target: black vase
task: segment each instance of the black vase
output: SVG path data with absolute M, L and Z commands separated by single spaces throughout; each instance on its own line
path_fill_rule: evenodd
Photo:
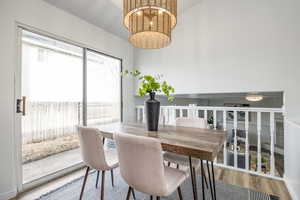
M 158 129 L 159 118 L 160 110 L 160 102 L 155 99 L 155 94 L 156 93 L 152 92 L 150 94 L 150 100 L 149 98 L 146 102 L 145 100 L 145 107 L 147 127 L 148 131 L 157 131 Z

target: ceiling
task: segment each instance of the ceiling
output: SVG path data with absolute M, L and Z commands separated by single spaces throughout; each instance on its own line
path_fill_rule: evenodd
M 54 6 L 64 10 L 88 22 L 106 30 L 107 31 L 112 33 L 122 38 L 127 40 L 128 36 L 127 29 L 123 26 L 122 17 L 122 0 L 71 0 L 73 1 L 67 0 L 43 0 Z M 178 0 L 178 14 L 182 13 L 189 8 L 201 2 L 201 0 Z

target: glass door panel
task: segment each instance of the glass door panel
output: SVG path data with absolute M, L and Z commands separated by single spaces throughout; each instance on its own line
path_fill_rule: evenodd
M 117 122 L 121 122 L 121 78 L 120 74 L 121 70 L 121 61 L 118 59 L 95 52 L 91 51 L 87 51 L 87 125 L 98 125 Z
M 79 47 L 23 30 L 22 33 L 22 96 L 26 96 L 26 112 L 22 119 L 22 155 L 23 183 L 28 183 L 51 174 L 82 162 L 77 134 L 77 125 L 82 124 L 83 59 L 83 49 Z

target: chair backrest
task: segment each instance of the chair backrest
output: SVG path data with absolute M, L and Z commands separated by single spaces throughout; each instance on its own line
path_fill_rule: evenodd
M 123 133 L 117 133 L 114 135 L 119 159 L 119 163 L 121 174 L 123 178 L 127 183 L 129 185 L 141 192 L 153 195 L 163 194 L 167 191 L 167 187 L 164 172 L 164 167 L 163 160 L 161 143 L 157 139 Z
M 107 167 L 107 163 L 105 159 L 105 156 L 103 144 L 103 138 L 101 135 L 101 131 L 100 133 L 97 129 L 84 127 L 79 127 L 79 134 L 78 132 L 79 138 L 81 151 L 83 160 L 86 165 L 92 168 L 101 170 L 105 170 Z
M 208 128 L 208 124 L 206 120 L 203 118 L 189 118 L 183 117 L 181 118 L 177 118 L 176 121 L 176 126 L 190 127 L 197 128 Z

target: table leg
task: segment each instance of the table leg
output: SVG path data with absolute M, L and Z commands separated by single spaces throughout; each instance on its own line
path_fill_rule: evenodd
M 195 184 L 195 176 L 193 172 L 192 160 L 191 156 L 189 156 L 189 160 L 190 174 L 192 183 L 193 193 L 194 200 L 198 200 L 197 193 L 197 186 Z
M 205 194 L 204 179 L 204 173 L 203 162 L 201 159 L 201 173 L 202 187 L 202 194 L 203 200 L 205 200 Z
M 209 181 L 211 196 L 212 200 L 214 200 L 214 191 L 212 186 L 211 175 L 210 169 L 208 161 L 205 163 L 207 164 L 207 168 Z
M 216 197 L 216 193 L 215 182 L 214 169 L 214 163 L 212 160 L 211 164 L 212 172 L 213 183 L 214 195 L 214 199 L 216 200 L 217 198 Z

